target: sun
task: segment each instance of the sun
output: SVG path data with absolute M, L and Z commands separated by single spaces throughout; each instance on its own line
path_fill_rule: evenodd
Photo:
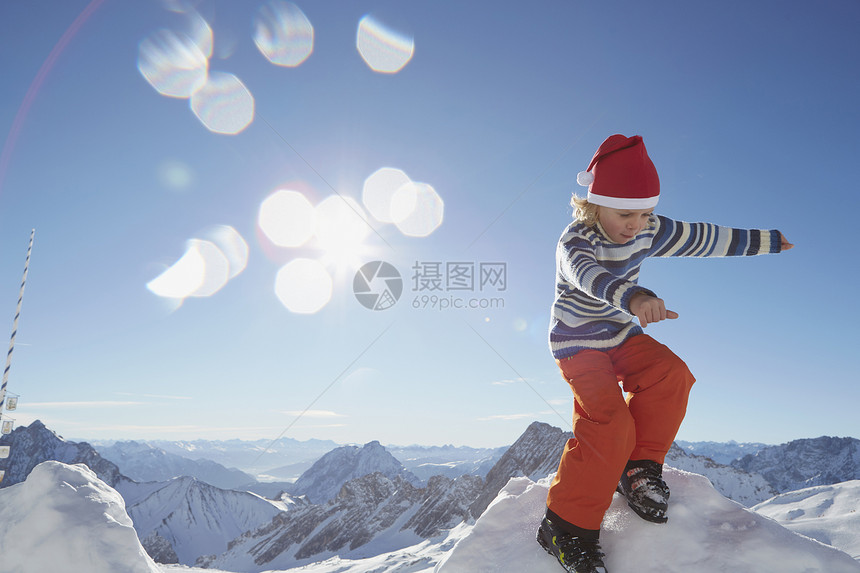
M 315 239 L 316 246 L 322 251 L 320 261 L 326 266 L 332 268 L 338 274 L 357 270 L 371 253 L 372 249 L 367 243 L 368 238 L 374 231 L 365 212 L 359 204 L 351 198 L 333 194 L 318 204 L 315 209 L 316 220 Z

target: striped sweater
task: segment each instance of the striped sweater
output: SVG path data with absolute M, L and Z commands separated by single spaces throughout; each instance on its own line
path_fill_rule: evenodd
M 781 236 L 779 231 L 733 229 L 706 223 L 686 223 L 655 215 L 654 224 L 625 244 L 616 244 L 609 240 L 598 226 L 589 227 L 577 221 L 570 224 L 560 238 L 557 249 L 556 297 L 553 305 L 549 335 L 550 348 L 555 359 L 567 358 L 584 349 L 608 350 L 620 345 L 629 338 L 643 332 L 640 326 L 634 323 L 629 304 L 633 294 L 640 292 L 656 296 L 653 292 L 637 284 L 641 264 L 647 257 L 709 257 L 744 256 L 781 252 Z

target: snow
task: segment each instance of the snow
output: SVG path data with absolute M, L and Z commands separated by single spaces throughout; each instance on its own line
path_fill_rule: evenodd
M 757 513 L 774 519 L 790 530 L 839 548 L 860 561 L 860 514 L 857 510 L 857 501 L 860 497 L 860 480 L 853 480 L 837 484 L 807 488 L 779 495 L 752 508 Z
M 190 477 L 180 477 L 170 481 L 140 484 L 129 482 L 118 485 L 118 489 L 126 501 L 128 514 L 133 518 L 136 530 L 147 548 L 151 548 L 148 539 L 150 535 L 157 535 L 169 542 L 180 563 L 193 564 L 200 556 L 224 553 L 231 541 L 243 533 L 270 522 L 275 515 L 284 511 L 285 504 L 264 499 L 252 493 L 220 489 Z
M 860 495 L 860 480 L 786 493 L 755 507 L 755 512 L 720 495 L 705 477 L 666 466 L 664 476 L 671 489 L 670 521 L 662 526 L 640 520 L 617 494 L 603 522 L 602 543 L 611 573 L 697 573 L 778 571 L 782 573 L 860 573 L 860 564 L 848 554 L 795 532 L 824 539 L 856 556 L 860 542 L 856 501 Z M 145 554 L 132 527 L 122 497 L 85 466 L 49 461 L 37 465 L 26 481 L 0 490 L 0 573 L 86 572 L 91 573 L 230 573 L 219 569 L 202 569 L 180 565 L 157 565 Z M 455 526 L 447 535 L 400 550 L 362 559 L 335 558 L 287 570 L 291 573 L 431 573 L 560 573 L 561 567 L 534 542 L 535 531 L 543 514 L 550 476 L 536 482 L 526 477 L 512 478 L 476 523 Z
M 630 510 L 621 496 L 616 495 L 603 523 L 601 538 L 608 570 L 614 573 L 703 573 L 779 571 L 783 573 L 860 573 L 860 564 L 843 552 L 792 532 L 772 520 L 720 495 L 703 476 L 666 467 L 663 474 L 672 491 L 669 522 L 661 525 L 644 522 Z M 534 482 L 527 477 L 512 479 L 477 521 L 470 533 L 461 539 L 436 567 L 435 573 L 492 573 L 511 572 L 558 573 L 561 567 L 534 542 L 535 532 L 544 512 L 549 478 Z
M 0 573 L 79 573 L 85 571 L 89 573 L 157 573 L 161 570 L 144 551 L 133 528 L 121 495 L 97 478 L 95 473 L 82 464 L 70 465 L 47 460 L 35 467 L 25 481 L 0 490 Z

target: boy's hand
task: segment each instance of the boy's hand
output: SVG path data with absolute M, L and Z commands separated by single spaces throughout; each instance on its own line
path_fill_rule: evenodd
M 640 324 L 644 329 L 650 323 L 655 323 L 667 319 L 676 319 L 679 317 L 678 313 L 666 309 L 664 302 L 662 299 L 648 295 L 642 292 L 638 292 L 631 297 L 630 308 L 632 313 L 638 318 Z
M 782 233 L 780 231 L 781 247 L 781 251 L 785 251 L 790 249 L 794 247 L 794 245 L 789 242 L 788 241 Z

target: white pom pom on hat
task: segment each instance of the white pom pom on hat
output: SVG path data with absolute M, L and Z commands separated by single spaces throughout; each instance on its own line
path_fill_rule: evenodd
M 582 171 L 577 174 L 577 183 L 582 186 L 586 187 L 590 185 L 594 182 L 594 176 L 592 172 L 586 171 Z
M 619 209 L 650 209 L 657 205 L 660 192 L 660 186 L 657 171 L 647 153 L 642 137 L 637 135 L 631 137 L 618 134 L 609 137 L 602 143 L 594 155 L 586 171 L 577 174 L 577 181 L 580 185 L 589 187 L 587 198 L 589 203 Z

